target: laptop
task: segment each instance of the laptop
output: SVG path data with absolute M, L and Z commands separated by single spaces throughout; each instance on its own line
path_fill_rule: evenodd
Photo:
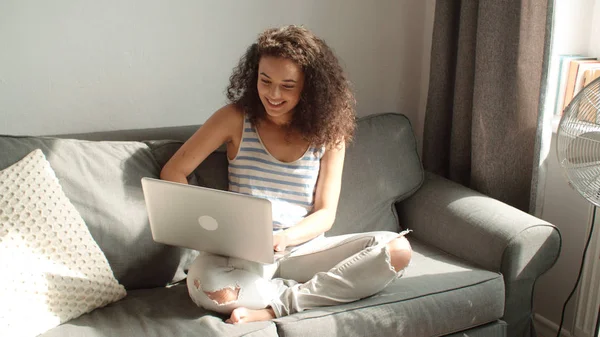
M 290 253 L 291 249 L 275 253 L 273 249 L 273 232 L 271 202 L 266 199 L 248 195 L 151 178 L 143 177 L 141 182 L 152 234 L 154 241 L 170 245 L 183 247 L 215 254 L 268 264 Z

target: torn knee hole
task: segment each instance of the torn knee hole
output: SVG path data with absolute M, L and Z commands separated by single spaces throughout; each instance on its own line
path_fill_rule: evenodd
M 227 287 L 214 291 L 206 291 L 202 289 L 200 283 L 196 280 L 193 282 L 197 289 L 202 290 L 207 296 L 210 299 L 219 305 L 225 305 L 233 303 L 238 300 L 240 290 L 240 286 L 231 286 Z

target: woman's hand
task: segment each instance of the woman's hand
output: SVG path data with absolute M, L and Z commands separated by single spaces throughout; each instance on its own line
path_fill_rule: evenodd
M 288 245 L 288 240 L 287 235 L 282 231 L 280 231 L 273 235 L 273 247 L 274 251 L 279 252 L 284 251 Z

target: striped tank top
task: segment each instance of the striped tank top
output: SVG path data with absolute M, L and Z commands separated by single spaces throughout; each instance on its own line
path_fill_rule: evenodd
M 229 191 L 265 198 L 271 201 L 273 217 L 273 230 L 277 231 L 291 227 L 303 219 L 312 210 L 314 203 L 314 194 L 320 166 L 320 160 L 324 153 L 324 147 L 315 151 L 314 147 L 310 146 L 303 156 L 294 162 L 282 162 L 273 157 L 267 150 L 254 126 L 250 123 L 249 119 L 245 117 L 242 136 L 236 157 L 228 162 Z

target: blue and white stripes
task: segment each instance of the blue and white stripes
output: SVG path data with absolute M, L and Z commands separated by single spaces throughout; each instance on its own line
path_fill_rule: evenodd
M 280 161 L 273 157 L 265 148 L 258 134 L 247 118 L 245 118 L 242 138 L 238 152 L 235 158 L 229 161 L 229 190 L 235 192 L 266 198 L 272 202 L 273 218 L 273 226 L 274 230 L 289 228 L 297 223 L 311 211 L 313 206 L 315 187 L 319 172 L 320 161 L 325 149 L 316 150 L 311 146 L 299 160 L 289 163 Z

